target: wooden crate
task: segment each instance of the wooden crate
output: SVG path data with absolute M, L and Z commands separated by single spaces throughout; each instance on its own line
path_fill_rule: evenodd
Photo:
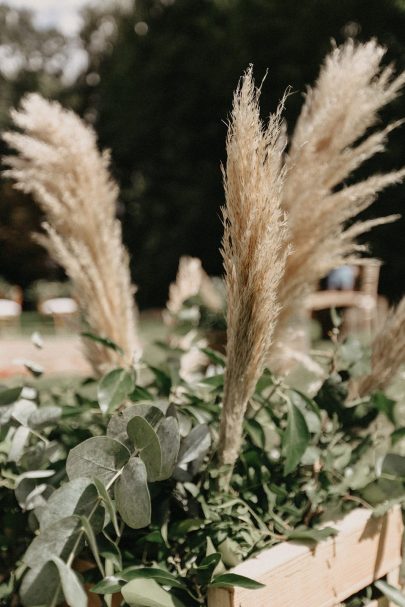
M 370 511 L 363 509 L 355 509 L 337 523 L 331 523 L 338 531 L 337 535 L 312 547 L 302 543 L 284 542 L 235 567 L 232 572 L 252 578 L 266 585 L 264 589 L 252 590 L 237 588 L 228 589 L 214 588 L 210 589 L 208 599 L 208 607 L 336 607 L 347 598 L 368 586 L 374 581 L 388 574 L 393 582 L 401 562 L 401 550 L 403 527 L 400 507 L 394 507 L 388 514 L 379 518 L 373 518 Z

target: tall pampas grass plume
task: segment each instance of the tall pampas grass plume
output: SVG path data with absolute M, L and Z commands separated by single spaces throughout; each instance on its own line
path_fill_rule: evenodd
M 201 260 L 198 258 L 187 256 L 181 256 L 175 281 L 170 284 L 169 289 L 169 297 L 166 303 L 166 309 L 163 317 L 167 325 L 174 324 L 176 315 L 180 312 L 184 303 L 190 298 L 195 296 L 199 293 L 204 275 L 204 271 L 202 267 Z
M 251 66 L 244 75 L 235 93 L 227 137 L 227 161 L 223 171 L 226 203 L 222 210 L 224 227 L 222 250 L 227 296 L 227 359 L 218 451 L 221 462 L 232 468 L 238 456 L 241 444 L 243 420 L 249 400 L 263 371 L 279 309 L 277 292 L 284 270 L 288 251 L 286 222 L 281 207 L 282 188 L 284 180 L 283 159 L 283 138 L 281 118 L 282 104 L 265 126 L 261 121 L 259 104 L 260 90 L 254 86 Z
M 350 395 L 352 398 L 363 397 L 376 391 L 386 389 L 394 379 L 400 368 L 405 362 L 405 296 L 397 306 L 392 308 L 382 326 L 374 337 L 371 344 L 371 369 L 368 374 L 360 378 L 353 378 L 350 385 Z
M 393 66 L 381 68 L 381 63 L 385 50 L 373 40 L 362 45 L 351 41 L 333 49 L 324 62 L 314 88 L 309 89 L 293 135 L 286 163 L 286 177 L 282 197 L 282 207 L 288 215 L 288 229 L 293 251 L 288 258 L 280 289 L 281 311 L 273 343 L 280 342 L 290 320 L 304 309 L 306 296 L 316 290 L 318 282 L 334 268 L 352 261 L 365 248 L 358 245 L 357 237 L 375 226 L 391 221 L 397 217 L 389 217 L 366 221 L 357 221 L 349 227 L 347 223 L 372 204 L 382 189 L 401 181 L 405 175 L 404 169 L 384 174 L 378 174 L 346 186 L 345 182 L 367 159 L 384 150 L 388 134 L 398 123 L 368 131 L 378 123 L 380 110 L 397 96 L 405 81 L 405 72 L 394 78 Z M 277 364 L 277 351 L 272 350 L 272 357 Z
M 131 285 L 128 256 L 122 244 L 121 226 L 116 217 L 118 188 L 109 175 L 109 154 L 98 152 L 95 133 L 72 112 L 64 109 L 56 102 L 50 102 L 35 93 L 23 98 L 20 109 L 11 111 L 14 124 L 20 131 L 4 133 L 4 139 L 18 154 L 6 157 L 5 162 L 9 169 L 4 173 L 15 181 L 15 188 L 32 194 L 45 215 L 44 233 L 37 238 L 55 260 L 63 267 L 73 283 L 74 293 L 90 331 L 99 336 L 109 338 L 121 348 L 122 354 L 86 338 L 83 343 L 86 356 L 98 376 L 114 365 L 131 366 L 134 354 L 140 349 L 136 321 L 136 310 L 133 297 L 135 290 Z

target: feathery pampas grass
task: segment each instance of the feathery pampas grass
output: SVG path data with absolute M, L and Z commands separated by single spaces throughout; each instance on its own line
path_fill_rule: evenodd
M 84 318 L 91 332 L 114 341 L 123 351 L 123 355 L 88 339 L 83 340 L 85 353 L 95 372 L 99 375 L 112 366 L 121 365 L 130 366 L 139 345 L 133 296 L 135 289 L 131 286 L 127 253 L 122 244 L 120 222 L 115 218 L 118 189 L 108 173 L 109 156 L 98 152 L 94 131 L 83 123 L 73 112 L 65 110 L 57 102 L 49 102 L 36 94 L 30 94 L 23 99 L 20 110 L 11 112 L 14 123 L 22 132 L 9 132 L 4 135 L 5 141 L 18 152 L 17 156 L 6 157 L 5 162 L 10 168 L 5 175 L 16 181 L 15 188 L 32 194 L 45 214 L 46 221 L 43 225 L 45 233 L 37 238 L 64 268 L 72 281 L 75 295 Z
M 359 379 L 353 379 L 350 386 L 350 398 L 363 397 L 377 390 L 382 390 L 389 386 L 401 366 L 405 361 L 405 296 L 400 302 L 396 308 L 392 308 L 385 322 L 374 337 L 371 346 L 371 370 L 369 374 Z
M 187 300 L 198 295 L 200 296 L 202 303 L 215 312 L 220 312 L 223 307 L 222 298 L 215 285 L 212 278 L 206 273 L 199 258 L 187 256 L 181 256 L 179 263 L 176 279 L 169 287 L 169 297 L 163 315 L 164 322 L 169 326 L 175 324 L 177 315 L 181 312 L 182 307 Z
M 303 310 L 305 297 L 316 288 L 318 281 L 334 268 L 349 262 L 361 249 L 355 239 L 376 225 L 392 221 L 394 217 L 358 222 L 346 228 L 346 222 L 370 205 L 380 191 L 404 178 L 405 170 L 376 175 L 348 186 L 343 183 L 363 162 L 378 152 L 383 152 L 388 133 L 398 124 L 390 125 L 364 137 L 367 130 L 376 124 L 379 110 L 396 96 L 405 82 L 405 72 L 394 78 L 392 67 L 381 68 L 380 63 L 385 51 L 374 40 L 362 45 L 349 41 L 342 46 L 334 49 L 326 59 L 314 88 L 308 90 L 305 102 L 295 129 L 286 163 L 286 176 L 281 205 L 288 215 L 289 238 L 294 250 L 288 258 L 279 296 L 281 310 L 273 343 L 280 341 L 289 320 Z M 276 362 L 277 348 L 270 357 Z
M 200 259 L 187 256 L 182 256 L 179 261 L 178 269 L 175 282 L 171 283 L 169 287 L 169 298 L 166 304 L 166 308 L 164 317 L 166 324 L 173 324 L 175 316 L 180 312 L 184 303 L 190 298 L 195 296 L 199 293 L 204 273 Z
M 284 270 L 288 249 L 286 242 L 286 225 L 281 206 L 281 199 L 284 176 L 282 161 L 284 147 L 281 125 L 282 103 L 265 127 L 261 122 L 259 106 L 260 90 L 255 87 L 250 67 L 243 77 L 234 97 L 227 139 L 227 159 L 224 175 L 226 206 L 222 209 L 224 228 L 222 247 L 227 295 L 227 364 L 225 374 L 224 398 L 220 424 L 220 433 L 218 449 L 220 460 L 231 468 L 238 457 L 241 441 L 243 420 L 249 399 L 263 370 L 278 312 L 277 291 Z

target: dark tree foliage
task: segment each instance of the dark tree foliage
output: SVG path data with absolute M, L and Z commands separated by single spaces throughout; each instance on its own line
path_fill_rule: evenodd
M 389 48 L 386 61 L 394 60 L 399 70 L 405 68 L 405 13 L 401 5 L 393 0 L 260 0 L 187 0 L 166 1 L 144 0 L 136 2 L 136 11 L 115 16 L 116 32 L 105 53 L 93 55 L 88 72 L 96 71 L 101 76 L 98 86 L 82 88 L 83 108 L 93 108 L 101 144 L 112 149 L 115 173 L 123 188 L 122 196 L 125 237 L 132 255 L 134 276 L 140 287 L 139 298 L 142 305 L 161 305 L 165 300 L 168 282 L 174 277 L 179 255 L 189 254 L 201 257 L 207 272 L 221 274 L 221 260 L 218 252 L 222 229 L 218 211 L 223 200 L 220 165 L 224 158 L 226 122 L 234 89 L 243 70 L 252 62 L 258 82 L 269 72 L 263 84 L 263 104 L 268 112 L 273 110 L 288 84 L 294 93 L 287 100 L 286 117 L 291 132 L 301 106 L 306 84 L 313 82 L 333 37 L 339 44 L 350 35 L 364 41 L 374 36 Z M 386 263 L 383 273 L 382 290 L 394 299 L 403 293 L 401 277 L 405 267 L 405 257 L 402 246 L 403 221 L 376 230 L 369 238 L 372 254 L 381 257 Z M 399 167 L 405 158 L 403 129 L 391 135 L 389 152 L 368 163 L 365 172 Z M 405 188 L 400 186 L 384 194 L 368 215 L 401 211 Z M 405 115 L 405 99 L 399 99 L 386 112 L 383 119 L 392 120 Z M 90 28 L 83 32 L 89 41 Z
M 6 6 L 0 6 L 0 45 L 2 59 L 0 65 L 0 132 L 10 127 L 10 108 L 15 107 L 26 92 L 36 91 L 50 98 L 56 98 L 63 87 L 61 77 L 69 52 L 67 42 L 60 32 L 54 29 L 39 31 L 35 26 L 30 12 L 23 10 L 18 11 Z M 61 272 L 42 247 L 34 243 L 31 237 L 32 233 L 40 230 L 41 213 L 30 197 L 14 189 L 11 184 L 2 179 L 0 183 L 0 275 L 15 284 L 25 287 L 38 278 L 45 277 L 54 279 L 60 277 Z M 0 138 L 0 156 L 9 152 Z
M 120 216 L 123 221 L 126 242 L 131 254 L 134 279 L 139 285 L 138 298 L 142 306 L 162 305 L 165 301 L 169 282 L 174 278 L 179 257 L 183 254 L 200 256 L 208 273 L 222 273 L 219 249 L 222 231 L 220 212 L 223 196 L 220 162 L 225 160 L 226 123 L 234 90 L 240 76 L 250 63 L 254 64 L 256 81 L 261 81 L 268 74 L 263 84 L 262 105 L 266 113 L 273 111 L 287 86 L 293 87 L 287 102 L 286 117 L 290 133 L 300 109 L 306 84 L 314 82 L 321 62 L 331 47 L 331 38 L 341 44 L 349 35 L 363 41 L 375 37 L 389 48 L 386 60 L 395 62 L 398 69 L 405 69 L 405 4 L 399 0 L 226 0 L 138 0 L 132 9 L 100 12 L 100 8 L 86 10 L 82 41 L 89 54 L 89 68 L 74 84 L 59 91 L 59 98 L 94 123 L 102 146 L 111 148 L 115 175 L 122 188 Z M 377 229 L 369 238 L 372 253 L 385 261 L 380 289 L 393 300 L 404 294 L 402 276 L 405 270 L 405 255 L 402 244 L 404 221 Z M 375 158 L 362 169 L 363 174 L 397 168 L 405 161 L 404 127 L 391 135 L 388 153 Z M 368 212 L 369 216 L 402 211 L 405 185 L 388 190 Z M 403 96 L 386 110 L 383 119 L 389 121 L 405 116 L 405 100 Z

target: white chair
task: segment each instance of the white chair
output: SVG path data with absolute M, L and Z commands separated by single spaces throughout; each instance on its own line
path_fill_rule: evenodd
M 44 301 L 39 304 L 38 309 L 41 314 L 52 317 L 56 327 L 61 327 L 66 325 L 71 320 L 75 319 L 78 315 L 78 305 L 74 299 L 66 297 L 62 297 L 58 298 L 52 298 Z
M 0 326 L 18 325 L 21 314 L 22 308 L 20 304 L 12 300 L 0 298 Z

